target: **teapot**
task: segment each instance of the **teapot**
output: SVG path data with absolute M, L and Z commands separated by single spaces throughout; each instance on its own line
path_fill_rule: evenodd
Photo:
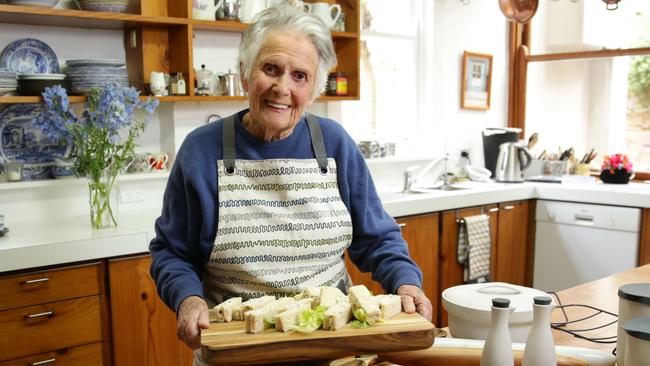
M 317 2 L 315 3 L 311 3 L 311 14 L 315 15 L 321 19 L 329 29 L 332 29 L 338 20 L 341 15 L 341 6 L 338 4 L 331 4 L 324 2 Z M 336 13 L 334 17 L 332 15 L 332 10 L 336 10 Z
M 205 68 L 205 64 L 201 64 L 201 70 L 195 72 L 197 83 L 197 94 L 202 95 L 211 95 L 213 90 L 213 72 Z
M 215 5 L 214 0 L 192 0 L 192 19 L 209 20 L 216 20 L 216 9 Z
M 219 86 L 220 94 L 226 96 L 240 96 L 240 84 L 239 75 L 228 70 L 228 73 L 221 73 L 217 75 L 219 78 Z

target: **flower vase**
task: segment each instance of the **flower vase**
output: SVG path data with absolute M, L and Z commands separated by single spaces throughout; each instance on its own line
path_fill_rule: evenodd
M 118 223 L 117 198 L 116 190 L 114 189 L 119 169 L 108 168 L 103 170 L 97 175 L 88 175 L 89 198 L 91 226 L 96 229 L 111 227 L 115 227 Z
M 600 178 L 604 183 L 617 184 L 627 184 L 631 178 L 631 174 L 624 170 L 618 169 L 613 171 L 613 173 L 608 169 L 601 171 Z

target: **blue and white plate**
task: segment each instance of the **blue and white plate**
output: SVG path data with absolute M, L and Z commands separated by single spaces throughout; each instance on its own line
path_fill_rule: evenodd
M 40 40 L 29 38 L 15 40 L 5 47 L 0 56 L 0 68 L 11 70 L 20 73 L 36 73 L 55 74 L 60 72 L 59 64 L 55 53 L 49 46 Z
M 41 129 L 33 124 L 33 120 L 41 113 L 42 106 L 38 104 L 13 104 L 0 114 L 0 159 L 4 162 L 8 160 L 20 160 L 24 162 L 24 171 L 26 179 L 40 179 L 49 178 L 54 164 L 54 156 L 63 156 L 66 152 L 67 147 L 64 142 L 53 141 L 44 136 Z

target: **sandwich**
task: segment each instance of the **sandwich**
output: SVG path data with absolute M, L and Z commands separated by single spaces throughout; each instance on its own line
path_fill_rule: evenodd
M 377 299 L 375 299 L 364 285 L 359 285 L 348 288 L 348 296 L 351 302 L 354 306 L 353 313 L 355 317 L 360 321 L 371 325 L 382 320 L 382 314 Z
M 233 320 L 233 313 L 234 309 L 238 309 L 242 303 L 242 297 L 233 297 L 219 304 L 214 307 L 216 315 L 216 322 L 229 322 Z
M 399 295 L 388 294 L 384 295 L 378 295 L 374 297 L 378 302 L 382 314 L 382 318 L 385 320 L 389 319 L 400 313 L 402 309 L 401 297 Z
M 244 313 L 251 310 L 261 307 L 275 300 L 275 296 L 262 296 L 262 297 L 251 299 L 245 302 L 241 303 L 241 305 L 233 308 L 233 320 L 244 320 Z
M 309 287 L 304 290 L 298 294 L 293 297 L 297 300 L 299 300 L 307 298 L 317 298 L 320 294 L 321 288 L 319 287 Z
M 261 332 L 265 329 L 271 327 L 274 323 L 276 314 L 284 311 L 296 303 L 296 300 L 292 297 L 284 297 L 272 302 L 270 302 L 263 306 L 252 310 L 247 311 L 244 313 L 245 327 L 247 333 L 257 333 Z
M 320 291 L 318 305 L 325 307 L 327 309 L 335 305 L 346 297 L 341 290 L 335 287 L 327 286 L 321 286 Z
M 351 320 L 352 316 L 352 309 L 353 305 L 348 301 L 341 301 L 331 307 L 325 311 L 325 315 L 323 321 L 323 329 L 328 330 L 337 330 L 343 327 Z
M 307 298 L 297 302 L 292 306 L 282 312 L 275 315 L 275 328 L 280 331 L 285 332 L 295 329 L 294 328 L 297 324 L 299 315 L 305 310 L 311 309 L 311 299 Z M 310 301 L 303 301 L 308 300 Z

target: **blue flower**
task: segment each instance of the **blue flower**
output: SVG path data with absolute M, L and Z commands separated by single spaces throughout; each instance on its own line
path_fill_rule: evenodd
M 71 157 L 75 159 L 75 167 L 78 173 L 85 174 L 94 177 L 99 176 L 101 171 L 108 168 L 118 171 L 131 161 L 134 152 L 135 140 L 144 129 L 147 122 L 138 111 L 145 111 L 149 115 L 153 114 L 159 102 L 150 98 L 144 102 L 140 100 L 138 91 L 134 87 L 123 88 L 113 83 L 103 88 L 91 88 L 85 109 L 79 118 L 75 114 L 69 102 L 66 91 L 58 85 L 47 89 L 42 93 L 44 104 L 43 112 L 32 122 L 42 129 L 44 135 L 53 141 L 67 141 L 71 149 Z

